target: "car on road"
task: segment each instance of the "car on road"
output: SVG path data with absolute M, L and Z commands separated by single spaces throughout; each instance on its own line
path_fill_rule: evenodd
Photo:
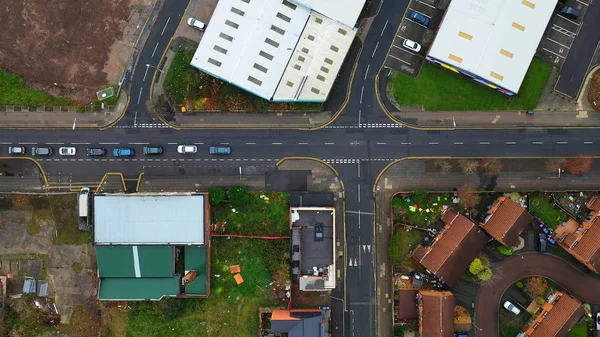
M 23 146 L 10 146 L 8 149 L 9 154 L 17 155 L 21 155 L 26 154 L 26 148 Z
M 160 146 L 144 146 L 143 149 L 143 154 L 146 155 L 159 155 L 163 153 L 163 148 Z
M 409 19 L 427 27 L 429 26 L 430 22 L 430 18 L 418 12 L 414 11 L 412 11 L 409 15 Z
M 53 154 L 53 149 L 50 147 L 32 147 L 31 152 L 33 156 L 49 156 Z
M 579 17 L 581 14 L 579 11 L 571 7 L 567 6 L 562 6 L 560 10 L 560 13 L 564 15 L 574 19 Z
M 114 149 L 113 150 L 113 156 L 116 157 L 131 157 L 135 155 L 135 151 L 133 149 L 129 148 L 116 148 Z
M 415 52 L 419 52 L 421 49 L 421 48 L 420 44 L 416 42 L 411 40 L 405 39 L 403 43 L 403 47 L 407 49 L 411 50 Z
M 231 147 L 227 146 L 210 146 L 209 149 L 209 153 L 212 155 L 227 155 L 231 154 Z
M 505 301 L 503 305 L 504 308 L 510 311 L 516 315 L 519 315 L 520 313 L 520 309 L 518 308 L 513 304 L 509 301 Z
M 183 154 L 193 154 L 197 153 L 197 146 L 195 145 L 179 145 L 178 148 L 178 153 Z
M 105 148 L 88 148 L 86 154 L 88 156 L 104 156 L 106 155 L 106 151 Z
M 206 24 L 199 20 L 192 17 L 190 17 L 187 22 L 190 27 L 197 29 L 201 31 L 204 31 L 206 27 Z
M 595 319 L 596 323 L 596 330 L 600 330 L 600 312 L 596 313 L 596 321 Z
M 64 156 L 72 156 L 76 155 L 76 148 L 74 147 L 60 147 L 59 150 L 59 155 Z
M 547 242 L 548 238 L 546 234 L 544 233 L 539 233 L 538 236 L 538 250 L 541 252 L 546 252 L 547 248 Z

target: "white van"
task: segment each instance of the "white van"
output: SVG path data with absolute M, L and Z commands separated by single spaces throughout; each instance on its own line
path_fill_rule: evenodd
M 83 218 L 87 218 L 88 216 L 88 211 L 89 195 L 90 189 L 88 188 L 83 188 L 80 190 L 78 202 L 79 213 L 79 217 Z

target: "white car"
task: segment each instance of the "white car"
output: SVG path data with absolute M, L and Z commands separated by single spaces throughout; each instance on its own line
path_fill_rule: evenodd
M 513 304 L 509 301 L 505 301 L 503 307 L 504 305 L 504 308 L 510 311 L 516 315 L 519 315 L 520 313 L 520 309 L 518 308 Z
M 60 147 L 59 150 L 59 154 L 63 156 L 72 156 L 76 155 L 76 148 L 74 147 Z
M 194 18 L 190 17 L 187 22 L 190 27 L 197 29 L 201 31 L 204 31 L 206 27 L 206 24 Z
M 403 42 L 403 47 L 404 47 L 415 52 L 419 52 L 421 49 L 421 48 L 420 44 L 416 42 L 411 40 L 405 39 Z
M 193 154 L 197 153 L 197 146 L 193 145 L 179 145 L 178 148 L 178 153 L 183 154 Z
M 600 330 L 600 313 L 599 311 L 596 315 L 596 330 Z

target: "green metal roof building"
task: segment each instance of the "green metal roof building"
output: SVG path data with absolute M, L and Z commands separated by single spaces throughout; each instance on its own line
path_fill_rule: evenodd
M 95 243 L 99 282 L 98 300 L 159 300 L 165 297 L 207 297 L 210 291 L 209 281 L 210 267 L 209 205 L 205 194 L 113 194 L 113 195 L 94 195 Z M 196 276 L 191 282 L 182 283 L 182 276 L 194 272 Z M 120 216 L 128 209 L 134 209 L 136 216 L 132 219 L 131 214 Z M 172 208 L 174 201 L 185 207 L 176 209 Z M 183 259 L 182 264 L 177 264 L 182 270 L 176 269 L 176 259 Z M 165 242 L 164 238 L 174 240 Z

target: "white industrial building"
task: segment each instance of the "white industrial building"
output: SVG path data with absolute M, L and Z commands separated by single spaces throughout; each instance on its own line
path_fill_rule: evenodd
M 356 33 L 354 25 L 366 0 L 220 0 L 190 65 L 265 99 L 280 102 L 322 102 L 326 100 Z
M 476 81 L 511 96 L 518 92 L 556 5 L 556 0 L 452 0 L 447 10 L 436 37 L 426 57 L 428 61 L 439 64 L 446 68 L 470 77 Z

